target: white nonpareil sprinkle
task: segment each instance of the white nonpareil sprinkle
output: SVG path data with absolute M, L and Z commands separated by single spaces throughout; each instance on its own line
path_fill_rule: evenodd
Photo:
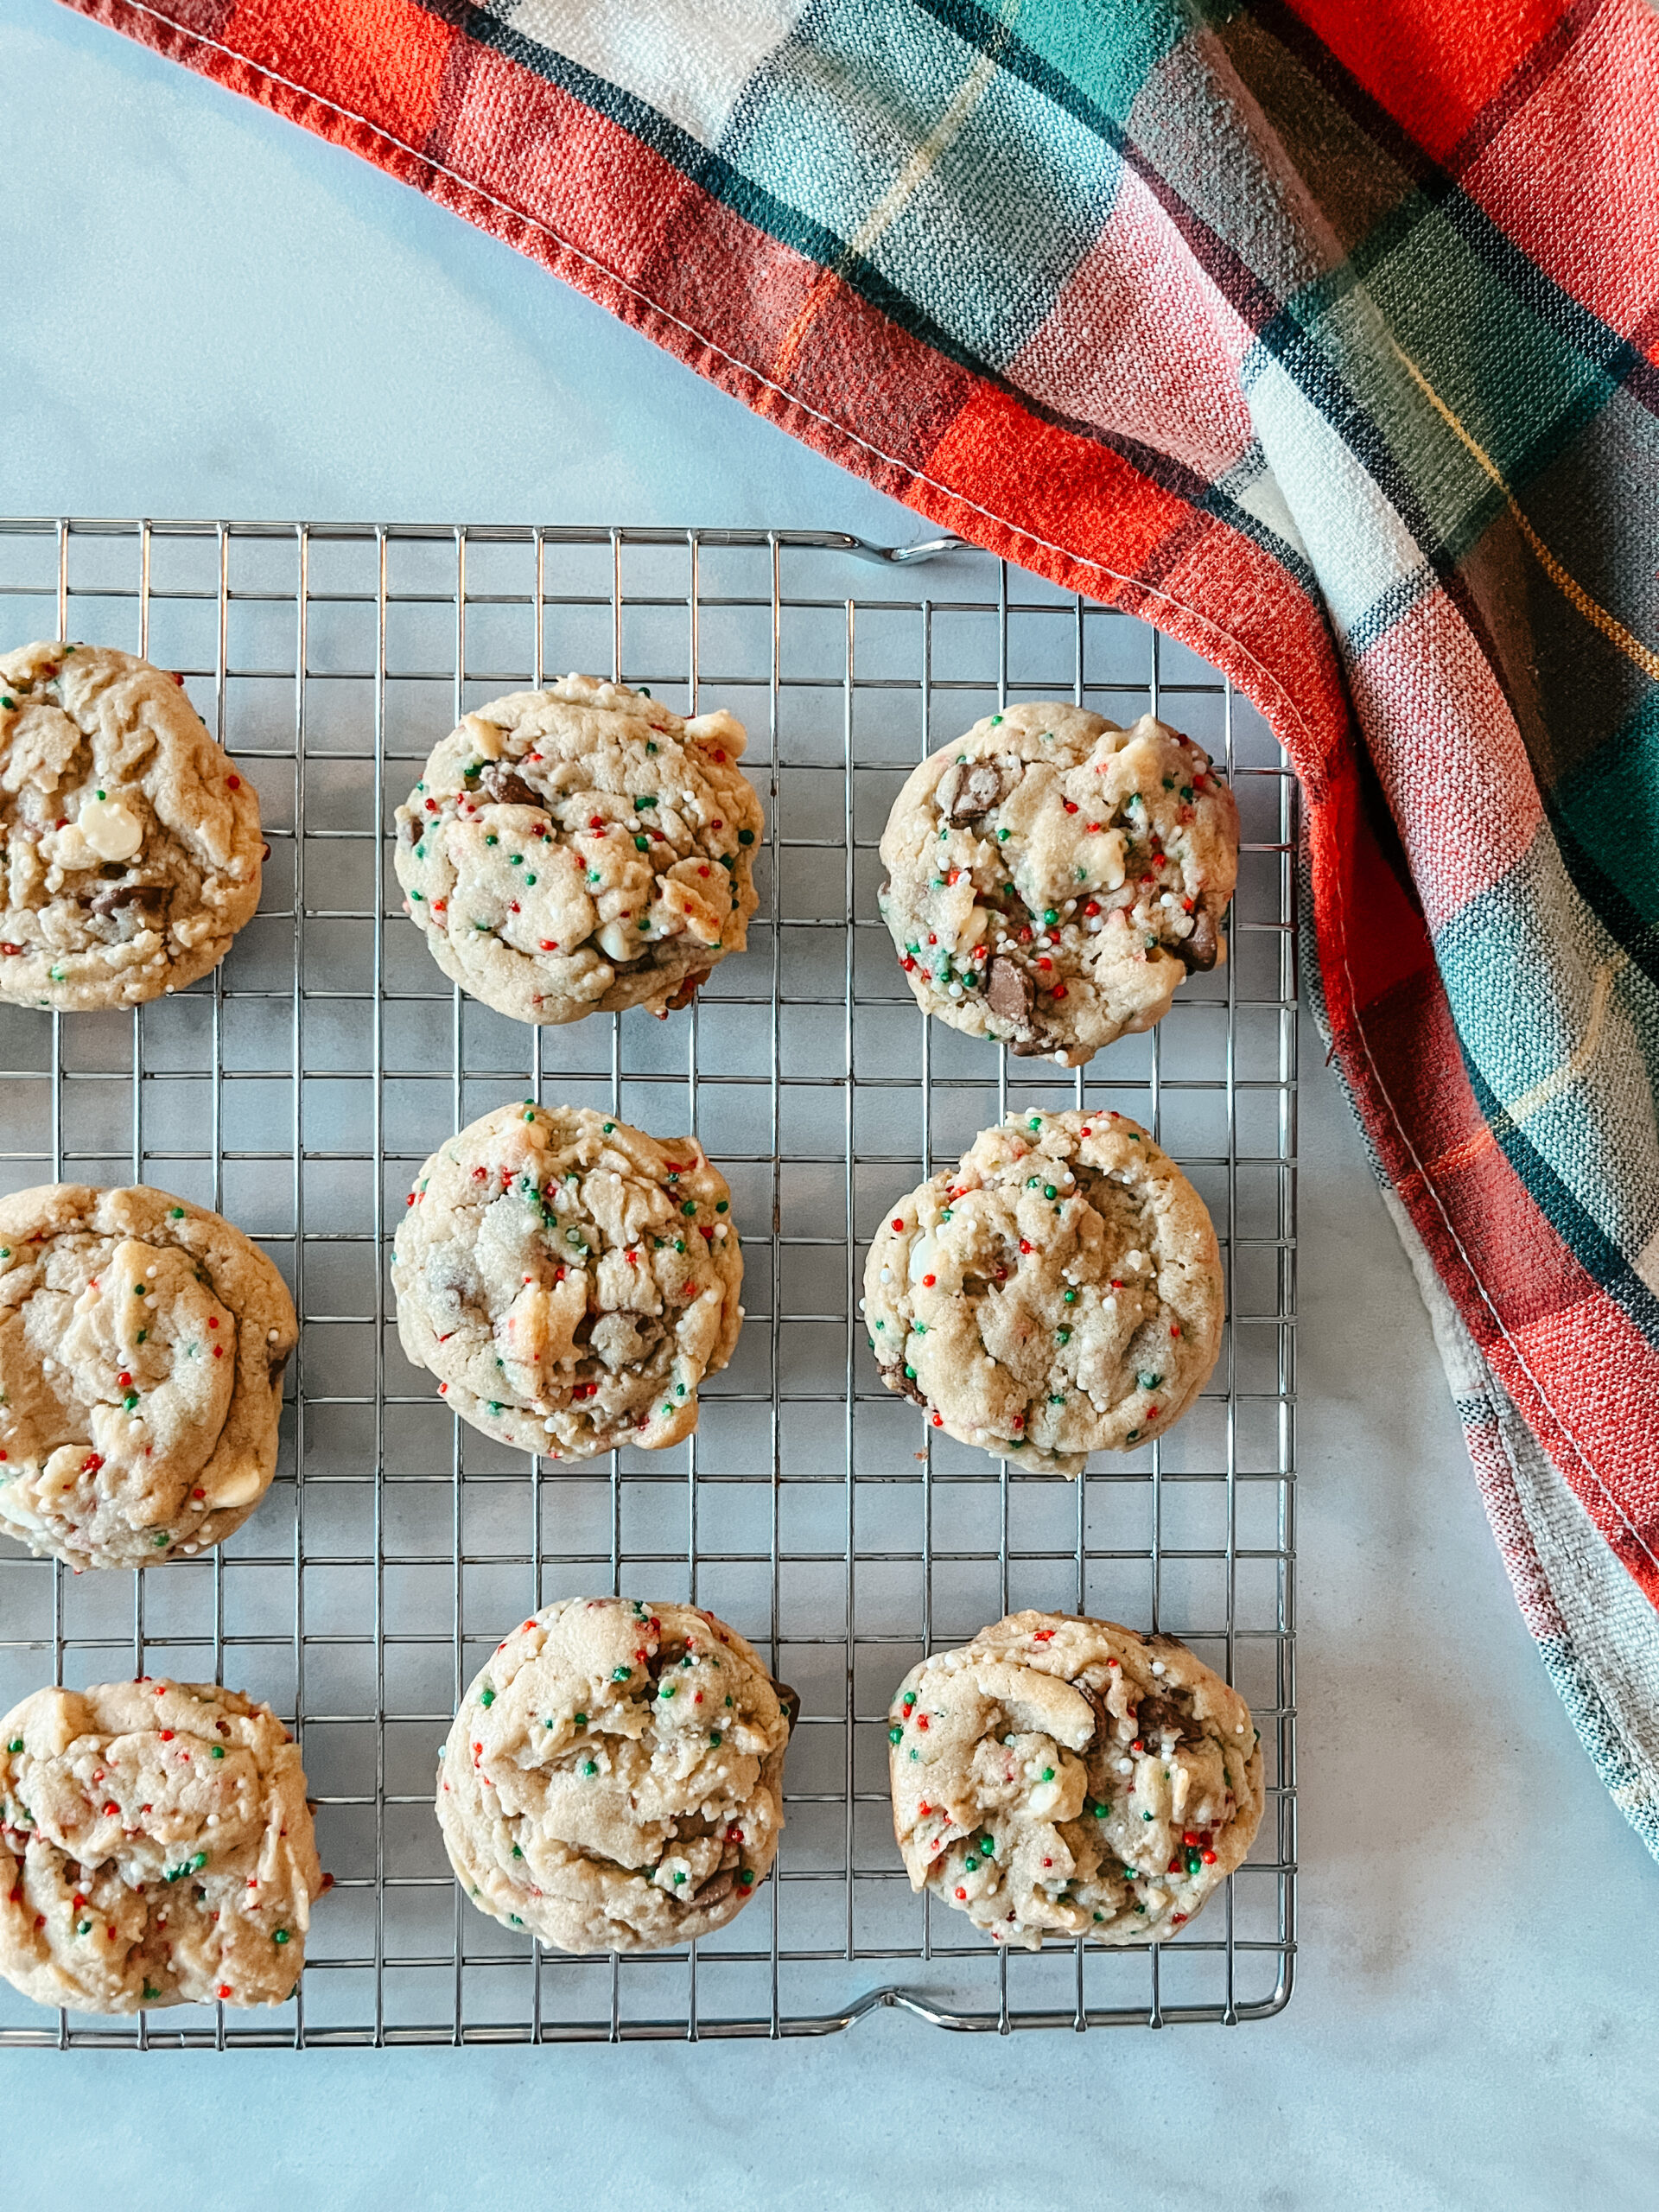
M 880 1282 L 887 1283 L 892 1281 L 892 1269 L 887 1267 L 883 1267 L 880 1274 Z
M 1151 1672 L 1157 1676 L 1161 1676 L 1166 1671 L 1165 1663 L 1160 1661 L 1152 1662 Z
M 1128 1758 L 1122 1758 L 1117 1764 L 1117 1770 L 1120 1773 L 1126 1774 L 1133 1773 L 1133 1762 Z
M 158 1270 L 156 1265 L 150 1265 L 145 1271 L 147 1279 L 154 1279 L 157 1275 Z
M 274 1327 L 268 1331 L 268 1341 L 275 1341 L 278 1340 L 279 1332 Z

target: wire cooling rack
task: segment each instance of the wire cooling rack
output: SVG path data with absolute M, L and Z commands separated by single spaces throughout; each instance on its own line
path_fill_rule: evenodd
M 181 672 L 198 709 L 257 783 L 270 851 L 261 909 L 215 976 L 132 1013 L 67 1016 L 0 1007 L 0 1177 L 10 1189 L 50 1179 L 153 1182 L 226 1211 L 283 1268 L 303 1320 L 276 1485 L 251 1522 L 216 1554 L 136 1573 L 72 1575 L 0 1540 L 0 1711 L 37 1686 L 146 1672 L 219 1680 L 270 1700 L 297 1729 L 334 1891 L 318 1906 L 300 1996 L 270 2013 L 181 2007 L 119 2022 L 41 2012 L 0 1984 L 0 2045 L 310 2045 L 823 2034 L 890 2004 L 958 2030 L 1246 2020 L 1270 2016 L 1288 1999 L 1294 1949 L 1294 1561 L 1296 1022 L 1295 783 L 1264 724 L 1210 669 L 1146 626 L 955 544 L 886 550 L 824 532 L 27 520 L 0 523 L 0 594 L 7 645 L 53 635 L 119 645 Z M 801 1694 L 778 1874 L 734 1923 L 686 1950 L 594 1961 L 544 1951 L 474 1911 L 450 1878 L 431 1808 L 435 1758 L 461 1690 L 506 1629 L 556 1595 L 612 1592 L 703 1605 L 741 1627 Z M 1268 1758 L 1268 1809 L 1251 1859 L 1180 1940 L 1155 1948 L 1001 1952 L 907 1888 L 887 1808 L 886 1706 L 914 1659 L 1022 1605 L 1091 1612 L 1182 1635 L 1250 1699 Z M 532 1032 L 448 988 L 399 906 L 387 831 L 425 753 L 468 707 L 570 668 L 622 676 L 686 712 L 728 705 L 744 721 L 768 821 L 750 945 L 666 1024 L 637 1013 Z M 1211 1207 L 1230 1274 L 1225 1348 L 1210 1389 L 1169 1437 L 1067 1482 L 1020 1472 L 936 1434 L 877 1381 L 855 1304 L 868 1234 L 893 1200 L 1011 1107 L 1100 1103 L 1134 1114 L 1185 1165 Z M 1154 708 L 1225 762 L 1245 828 L 1227 965 L 1187 982 L 1165 1023 L 1070 1075 L 921 1020 L 877 916 L 878 836 L 913 761 L 1010 697 L 1068 696 L 1125 721 Z M 663 1135 L 694 1129 L 730 1179 L 747 1262 L 745 1332 L 686 1446 L 582 1464 L 531 1462 L 459 1425 L 397 1349 L 385 1262 L 415 1167 L 454 1128 L 525 1091 L 610 1110 Z

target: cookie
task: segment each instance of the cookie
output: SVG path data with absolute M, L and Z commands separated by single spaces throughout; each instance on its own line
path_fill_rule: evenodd
M 545 690 L 512 694 L 469 714 L 429 756 L 421 781 L 396 815 L 395 867 L 410 913 L 442 971 L 469 994 L 510 1017 L 535 1024 L 566 1024 L 592 1012 L 644 1007 L 660 1016 L 687 1002 L 719 960 L 743 949 L 757 899 L 752 863 L 765 825 L 758 797 L 735 764 L 747 742 L 742 725 L 723 709 L 687 720 L 629 687 L 573 674 Z
M 435 1804 L 455 1876 L 476 1905 L 497 1920 L 567 1952 L 633 1951 L 682 1943 L 725 1925 L 754 1894 L 772 1865 L 782 1826 L 782 1769 L 796 1700 L 773 1683 L 756 1650 L 733 1628 L 690 1606 L 604 1598 L 552 1603 L 507 1637 L 467 1690 L 442 1755 Z
M 245 1235 L 211 1211 L 146 1185 L 107 1190 L 61 1184 L 35 1186 L 0 1200 L 0 1532 L 78 1568 L 152 1566 L 219 1544 L 245 1522 L 271 1483 L 276 1461 L 283 1372 L 299 1336 L 294 1306 L 275 1264 Z
M 1221 922 L 1236 883 L 1239 818 L 1234 798 L 1199 747 L 1148 715 L 1127 730 L 1073 705 L 1039 703 L 1012 706 L 975 724 L 963 739 L 931 755 L 910 775 L 893 809 L 879 849 L 887 875 L 878 901 L 918 1006 L 956 1027 L 1068 1065 L 1079 1065 L 1122 1033 L 1147 1029 L 1164 1016 L 1180 982 L 1225 958 Z
M 400 1340 L 409 1360 L 435 1374 L 450 1408 L 494 1440 L 552 1458 L 581 1459 L 626 1444 L 655 1450 L 677 1442 L 697 1427 L 699 1383 L 729 1363 L 741 1324 L 742 1259 L 726 1182 L 692 1136 L 660 1141 L 590 1109 L 548 1109 L 526 1101 L 486 1115 L 442 1147 L 422 1167 L 396 1236 L 392 1270 Z
M 1092 1451 L 1128 1449 L 1165 1433 L 1202 1390 L 1218 1355 L 1225 1306 L 1217 1240 L 1202 1199 L 1174 1163 L 1138 1124 L 1115 1112 L 1019 1113 L 978 1137 L 956 1168 L 939 1173 L 898 1202 L 868 1252 L 861 1311 L 887 1387 L 912 1397 L 946 1433 L 1034 1471 L 1077 1476 Z
M 1140 1634 L 1113 1623 L 1027 1610 L 982 1630 L 969 1646 L 934 1654 L 906 1675 L 889 1712 L 890 1773 L 895 1834 L 914 1891 L 926 1889 L 1002 1944 L 1038 1949 L 1047 1935 L 1121 1945 L 1173 1936 L 1248 1855 L 1266 1802 L 1260 1741 L 1243 1699 L 1175 1637 Z
M 198 718 L 178 680 L 133 655 L 94 645 L 38 642 L 0 658 L 0 997 L 16 1004 L 79 1012 L 137 1004 L 184 988 L 217 966 L 259 903 L 263 851 L 257 795 Z
M 0 1720 L 0 1974 L 36 2003 L 99 2014 L 218 2000 L 239 2008 L 283 2003 L 293 1993 L 302 1967 L 312 1902 L 328 1885 L 319 1865 L 300 1753 L 270 1707 L 230 1689 L 146 1678 L 76 1690 L 43 1688 Z

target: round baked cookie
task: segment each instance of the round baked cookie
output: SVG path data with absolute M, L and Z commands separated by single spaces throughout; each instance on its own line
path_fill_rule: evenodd
M 648 1949 L 689 1941 L 722 1926 L 739 1912 L 770 1872 L 783 1825 L 782 1769 L 797 1700 L 772 1681 L 757 1651 L 734 1629 L 691 1606 L 606 1598 L 552 1603 L 505 1639 L 467 1692 L 442 1756 L 436 1806 L 449 1858 L 463 1889 L 491 1916 L 569 1953 Z
M 188 985 L 216 966 L 259 903 L 263 849 L 257 795 L 196 715 L 178 679 L 124 652 L 83 645 L 39 642 L 0 657 L 0 997 L 21 1005 L 83 1011 L 138 1003 Z
M 1135 1121 L 1103 1110 L 1019 1113 L 979 1136 L 960 1161 L 899 1200 L 875 1235 L 868 1257 L 862 1306 L 867 1332 L 887 1388 L 914 1398 L 949 1434 L 1037 1471 L 1077 1476 L 1092 1451 L 1129 1448 L 1166 1432 L 1203 1389 L 1220 1351 L 1224 1286 L 1217 1238 L 1204 1202 L 1175 1163 Z
M 276 1266 L 246 1236 L 211 1211 L 146 1185 L 105 1190 L 61 1183 L 34 1187 L 0 1199 L 0 1532 L 78 1568 L 150 1566 L 217 1545 L 246 1522 L 275 1473 L 283 1368 L 298 1339 L 295 1307 Z
M 582 1459 L 626 1444 L 652 1450 L 675 1444 L 697 1427 L 699 1383 L 728 1364 L 741 1325 L 742 1257 L 726 1182 L 692 1136 L 660 1141 L 588 1109 L 548 1109 L 527 1101 L 488 1113 L 446 1143 L 424 1163 L 396 1235 L 392 1269 L 400 1340 L 409 1359 L 434 1374 L 450 1408 L 489 1437 L 550 1458 Z
M 1185 975 L 1225 958 L 1220 924 L 1236 883 L 1239 828 L 1236 800 L 1200 747 L 1148 714 L 1127 730 L 1071 704 L 1027 703 L 981 720 L 959 741 L 933 753 L 911 774 L 894 804 L 879 849 L 887 875 L 878 901 L 918 1006 L 957 1028 L 1007 1044 L 1015 1052 L 1079 1065 L 1123 1033 L 1146 1030 L 1164 1016 Z
M 1047 1934 L 1121 1945 L 1173 1936 L 1248 1855 L 1265 1805 L 1261 1744 L 1244 1700 L 1175 1637 L 1143 1635 L 1109 1622 L 1026 1610 L 982 1630 L 967 1647 L 934 1654 L 907 1674 L 889 1710 L 890 1772 L 895 1834 L 914 1891 L 927 1889 L 1001 1943 L 1037 1949 Z
M 230 1689 L 146 1678 L 76 1690 L 45 1688 L 27 1698 L 0 1722 L 0 1974 L 38 2003 L 103 2014 L 217 1999 L 240 2008 L 282 2003 L 292 1995 L 302 1967 L 312 1901 L 328 1885 L 319 1864 L 300 1753 L 270 1707 Z
M 686 1003 L 718 961 L 743 948 L 757 900 L 752 863 L 765 824 L 758 797 L 735 764 L 747 742 L 742 725 L 723 709 L 688 720 L 629 687 L 573 674 L 544 690 L 512 694 L 469 714 L 429 756 L 421 781 L 397 813 L 396 868 L 409 912 L 444 973 L 474 996 L 512 1018 L 537 1024 L 563 1024 L 591 1013 L 644 1006 L 658 1015 Z

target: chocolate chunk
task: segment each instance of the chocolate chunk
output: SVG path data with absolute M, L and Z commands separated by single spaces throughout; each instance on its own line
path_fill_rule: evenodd
M 101 916 L 108 916 L 128 906 L 138 906 L 145 919 L 155 920 L 164 912 L 170 898 L 170 893 L 164 886 L 127 883 L 112 886 L 95 894 L 90 901 L 92 912 Z
M 270 1357 L 268 1362 L 268 1382 L 273 1392 L 279 1392 L 289 1356 L 286 1351 L 280 1355 Z
M 1206 971 L 1215 967 L 1219 948 L 1217 933 L 1214 919 L 1205 909 L 1199 907 L 1193 915 L 1193 925 L 1190 936 L 1174 944 L 1173 950 L 1190 971 Z
M 1113 1739 L 1115 1723 L 1108 1707 L 1105 1698 L 1100 1691 L 1079 1681 L 1072 1684 L 1087 1702 L 1095 1716 L 1096 1725 L 1093 1737 L 1104 1744 Z
M 971 766 L 956 765 L 947 771 L 937 787 L 936 795 L 942 814 L 953 823 L 962 824 L 980 817 L 997 804 L 1003 794 L 1003 779 L 996 766 L 983 762 Z
M 786 1684 L 774 1681 L 773 1688 L 792 1733 L 798 1721 L 801 1707 L 801 1701 L 798 1693 Z
M 909 1397 L 925 1409 L 929 1403 L 918 1382 L 906 1376 L 902 1363 L 882 1364 L 880 1370 L 884 1380 L 889 1388 Z
M 721 1902 L 730 1895 L 736 1884 L 736 1872 L 734 1869 L 728 1869 L 713 1876 L 683 1902 L 685 1906 L 703 1910 Z
M 665 1005 L 668 1009 L 679 1010 L 690 1004 L 700 985 L 706 981 L 710 971 L 704 969 L 692 972 L 668 999 Z
M 482 769 L 478 779 L 480 789 L 497 803 L 524 804 L 544 808 L 545 802 L 526 780 L 501 760 L 488 762 Z
M 1029 1023 L 1034 996 L 1031 978 L 1012 960 L 1000 955 L 990 963 L 985 995 L 989 1010 L 1001 1020 L 1024 1027 Z
M 1137 1726 L 1142 1739 L 1173 1733 L 1179 1741 L 1196 1742 L 1202 1740 L 1201 1732 L 1193 1726 L 1190 1719 L 1180 1713 L 1170 1700 L 1150 1694 L 1141 1699 L 1135 1716 Z

